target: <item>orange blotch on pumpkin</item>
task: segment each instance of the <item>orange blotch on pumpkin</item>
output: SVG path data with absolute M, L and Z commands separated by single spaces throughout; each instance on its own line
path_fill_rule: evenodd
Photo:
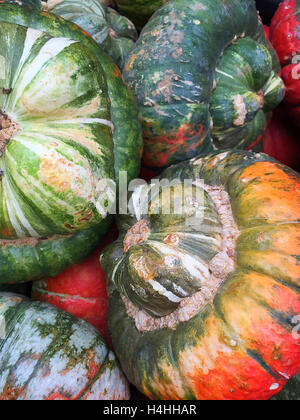
M 243 185 L 243 191 L 238 200 L 238 204 L 237 208 L 239 212 L 245 212 L 247 219 L 249 216 L 249 208 L 251 208 L 257 219 L 262 218 L 269 224 L 276 222 L 294 222 L 299 220 L 300 192 L 300 183 L 297 177 L 292 172 L 288 173 L 285 171 L 283 166 L 270 162 L 258 162 L 243 170 L 239 178 L 240 185 Z
M 174 155 L 182 150 L 183 154 L 188 156 L 193 150 L 197 150 L 202 143 L 206 133 L 203 128 L 202 124 L 197 125 L 191 124 L 184 124 L 176 130 L 176 132 L 167 133 L 164 135 L 152 137 L 151 132 L 152 123 L 149 123 L 147 128 L 144 132 L 144 137 L 146 140 L 146 148 L 143 159 L 146 166 L 164 167 L 168 164 Z M 189 139 L 200 137 L 192 143 L 192 144 L 188 143 Z

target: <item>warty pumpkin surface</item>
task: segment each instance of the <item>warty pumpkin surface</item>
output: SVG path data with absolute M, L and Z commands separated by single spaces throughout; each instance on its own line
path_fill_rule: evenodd
M 52 14 L 38 12 L 13 4 L 0 4 L 0 11 L 2 60 L 5 64 L 0 95 L 1 121 L 1 179 L 0 236 L 1 240 L 0 257 L 0 283 L 35 280 L 45 276 L 55 276 L 63 270 L 87 257 L 96 246 L 110 224 L 109 207 L 115 200 L 111 190 L 103 180 L 109 179 L 118 181 L 119 170 L 126 170 L 129 180 L 138 175 L 142 141 L 135 100 L 122 78 L 119 69 L 97 44 L 76 25 Z
M 300 38 L 299 34 L 300 20 L 300 0 L 285 0 L 280 5 L 272 20 L 270 31 L 270 39 L 279 57 L 282 68 L 281 75 L 284 81 L 286 88 L 286 94 L 284 100 L 289 110 L 290 115 L 298 126 L 300 125 L 299 121 L 300 115 Z
M 129 391 L 128 384 L 116 361 L 114 354 L 107 348 L 100 334 L 89 324 L 73 317 L 69 314 L 50 305 L 30 300 L 19 295 L 1 292 L 0 297 L 1 331 L 0 344 L 0 400 L 102 400 L 129 399 Z
M 123 72 L 126 80 L 132 88 L 138 100 L 144 135 L 144 163 L 149 166 L 158 166 L 163 167 L 195 156 L 199 153 L 228 148 L 248 149 L 259 143 L 267 123 L 269 112 L 280 103 L 284 95 L 283 81 L 278 77 L 279 65 L 275 52 L 267 40 L 253 0 L 210 0 L 198 1 L 171 0 L 159 9 L 144 28 L 139 39 L 130 55 Z
M 132 214 L 119 216 L 120 238 L 103 252 L 100 262 L 107 275 L 109 297 L 108 325 L 115 351 L 127 377 L 143 393 L 153 399 L 247 400 L 268 399 L 278 392 L 300 369 L 299 335 L 295 333 L 295 322 L 300 312 L 299 220 L 300 212 L 300 179 L 297 173 L 263 154 L 243 151 L 226 151 L 192 159 L 170 167 L 160 176 L 159 180 L 176 181 L 173 185 L 140 187 L 134 191 L 131 200 Z M 175 212 L 179 202 L 186 204 L 182 212 Z M 192 180 L 182 194 L 182 187 L 185 180 Z

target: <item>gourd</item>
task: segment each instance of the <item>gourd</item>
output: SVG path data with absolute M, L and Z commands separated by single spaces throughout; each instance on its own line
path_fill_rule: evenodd
M 284 81 L 286 88 L 286 93 L 284 101 L 288 108 L 289 114 L 293 119 L 295 123 L 299 126 L 300 107 L 300 42 L 299 35 L 300 13 L 300 0 L 285 0 L 280 5 L 272 20 L 270 31 L 270 39 L 279 57 L 282 68 L 281 75 Z
M 47 304 L 33 301 L 19 295 L 8 293 L 0 293 L 1 336 L 0 341 L 0 400 L 74 400 L 129 399 L 129 391 L 128 384 L 116 361 L 114 354 L 108 350 L 103 339 L 94 327 L 84 321 L 74 318 L 69 314 Z
M 104 273 L 99 263 L 99 257 L 104 248 L 115 239 L 116 235 L 112 229 L 102 242 L 101 240 L 101 245 L 91 256 L 81 263 L 73 266 L 66 270 L 56 277 L 49 277 L 33 283 L 32 294 L 33 298 L 53 305 L 72 314 L 74 316 L 86 320 L 96 327 L 105 339 L 106 343 L 111 344 L 107 329 L 107 318 L 108 298 L 106 288 Z
M 5 70 L 0 85 L 1 131 L 0 135 L 1 151 L 0 166 L 1 170 L 0 245 L 0 284 L 38 280 L 44 276 L 55 276 L 65 269 L 87 257 L 95 248 L 110 226 L 111 221 L 110 210 L 115 204 L 114 179 L 118 183 L 119 170 L 126 170 L 129 181 L 138 175 L 142 143 L 141 133 L 136 104 L 117 67 L 98 45 L 77 26 L 50 13 L 41 13 L 26 7 L 6 3 L 0 5 L 0 32 L 1 58 Z
M 274 51 L 267 40 L 253 0 L 230 0 L 226 2 L 219 0 L 190 1 L 178 0 L 171 0 L 158 10 L 145 27 L 126 63 L 123 74 L 137 97 L 144 134 L 144 162 L 147 166 L 162 167 L 193 157 L 200 153 L 207 153 L 216 149 L 233 148 L 248 149 L 260 142 L 267 123 L 269 114 L 281 101 L 284 95 L 283 81 L 278 77 L 279 63 Z
M 164 171 L 156 182 L 144 187 L 137 187 L 131 196 L 128 215 L 118 216 L 120 235 L 118 240 L 104 251 L 100 260 L 106 274 L 109 297 L 108 326 L 116 354 L 127 377 L 142 393 L 153 399 L 266 400 L 278 393 L 290 378 L 300 372 L 300 351 L 296 326 L 300 309 L 299 288 L 300 268 L 298 263 L 300 254 L 299 233 L 300 177 L 297 173 L 266 155 L 252 152 L 227 150 L 197 157 L 170 167 Z
M 137 32 L 132 22 L 125 17 L 119 14 L 111 8 L 106 6 L 99 0 L 81 0 L 77 1 L 71 0 L 49 0 L 43 4 L 43 8 L 77 24 L 90 34 L 113 59 L 120 68 L 122 68 L 129 53 L 132 49 L 137 39 Z

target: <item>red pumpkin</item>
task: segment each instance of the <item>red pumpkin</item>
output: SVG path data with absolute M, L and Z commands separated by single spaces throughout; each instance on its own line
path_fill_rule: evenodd
M 287 115 L 285 107 L 281 106 L 275 110 L 269 124 L 264 137 L 264 152 L 286 165 L 291 167 L 296 170 L 300 170 L 300 141 L 298 131 L 290 122 Z
M 270 39 L 278 54 L 282 68 L 281 77 L 283 78 L 286 88 L 286 95 L 284 100 L 290 110 L 288 111 L 298 126 L 300 123 L 300 39 L 299 32 L 300 24 L 300 0 L 285 0 L 280 5 L 272 21 L 270 31 Z
M 59 308 L 68 312 L 74 316 L 86 320 L 98 329 L 109 345 L 111 344 L 107 329 L 106 317 L 108 306 L 108 299 L 103 271 L 99 262 L 99 258 L 103 248 L 116 239 L 116 231 L 112 230 L 102 243 L 100 248 L 84 262 L 73 266 L 56 277 L 34 282 L 32 292 L 32 297 L 41 301 L 54 305 Z

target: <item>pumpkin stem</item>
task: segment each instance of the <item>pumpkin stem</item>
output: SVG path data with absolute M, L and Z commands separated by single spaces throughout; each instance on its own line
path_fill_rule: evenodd
M 4 153 L 5 149 L 8 144 L 10 140 L 20 129 L 19 125 L 15 122 L 9 118 L 9 117 L 5 112 L 0 109 L 0 156 Z

